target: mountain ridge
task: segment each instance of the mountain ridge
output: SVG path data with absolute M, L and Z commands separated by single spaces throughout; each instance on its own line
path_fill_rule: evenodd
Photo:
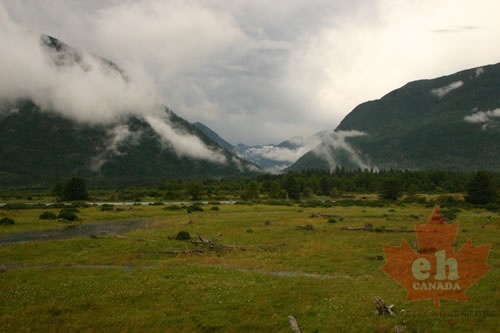
M 321 131 L 310 136 L 306 137 L 296 136 L 276 144 L 255 145 L 251 146 L 241 143 L 233 145 L 222 138 L 214 131 L 202 123 L 198 122 L 193 124 L 222 147 L 228 151 L 235 154 L 241 158 L 257 165 L 265 171 L 274 174 L 283 172 L 299 158 L 303 154 L 316 145 L 320 143 L 323 138 L 327 136 L 330 131 Z
M 188 179 L 250 175 L 259 172 L 258 167 L 222 149 L 198 128 L 155 101 L 145 101 L 150 106 L 155 106 L 154 112 L 144 113 L 132 109 L 105 120 L 93 119 L 88 115 L 82 120 L 71 113 L 69 109 L 55 110 L 50 102 L 40 105 L 29 97 L 21 98 L 17 97 L 0 101 L 0 185 L 7 186 L 28 185 L 47 186 L 61 179 L 74 175 L 85 176 L 90 182 L 113 183 L 130 183 L 160 181 L 164 179 Z M 129 84 L 129 79 L 124 71 L 110 61 L 73 48 L 55 38 L 42 35 L 40 39 L 40 48 L 54 64 L 56 71 L 87 73 L 95 71 L 105 79 L 109 76 L 113 84 L 118 83 L 125 87 Z
M 357 131 L 364 134 L 345 138 L 351 153 L 355 152 L 364 162 L 365 166 L 377 168 L 474 170 L 483 169 L 500 170 L 500 153 L 496 144 L 500 141 L 500 63 L 465 70 L 438 78 L 412 81 L 390 92 L 379 99 L 362 103 L 352 110 L 335 129 L 336 133 Z M 307 168 L 325 169 L 326 164 L 330 170 L 344 163 L 328 163 L 325 154 L 312 150 L 291 166 L 289 170 L 301 170 Z M 330 147 L 330 157 L 335 156 L 334 147 L 323 141 L 323 146 Z

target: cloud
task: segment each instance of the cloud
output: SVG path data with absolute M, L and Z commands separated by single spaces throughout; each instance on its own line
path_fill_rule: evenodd
M 345 161 L 341 163 L 339 162 L 340 154 L 346 154 L 350 162 L 361 169 L 377 168 L 364 160 L 346 140 L 346 138 L 364 136 L 368 134 L 355 130 L 350 131 L 333 131 L 330 136 L 314 149 L 312 151 L 313 153 L 327 161 L 329 165 L 330 171 L 332 171 L 339 165 L 345 165 Z
M 466 25 L 464 26 L 457 26 L 432 30 L 432 32 L 439 33 L 456 33 L 467 32 L 467 31 L 479 29 L 479 27 L 478 26 Z
M 482 129 L 485 130 L 492 125 L 498 122 L 498 118 L 500 118 L 500 108 L 497 108 L 497 109 L 485 111 L 477 111 L 470 115 L 465 117 L 464 121 L 471 123 L 483 124 L 482 125 Z
M 168 119 L 160 116 L 148 116 L 143 117 L 153 129 L 157 133 L 164 139 L 164 143 L 168 144 L 180 156 L 184 156 L 193 157 L 223 164 L 227 161 L 221 151 L 217 151 L 210 149 L 196 136 L 181 132 L 170 124 Z
M 460 87 L 465 83 L 462 81 L 455 81 L 457 82 L 453 82 L 445 86 L 431 90 L 431 93 L 440 98 L 444 97 L 446 95 L 450 92 Z
M 85 51 L 62 46 L 58 51 L 46 45 L 53 42 L 47 37 L 41 38 L 39 34 L 30 31 L 12 21 L 4 6 L 0 3 L 0 39 L 5 47 L 0 54 L 0 96 L 0 100 L 13 100 L 23 98 L 29 98 L 43 110 L 55 112 L 77 121 L 94 124 L 115 124 L 126 117 L 132 115 L 146 119 L 152 127 L 179 155 L 204 159 L 220 163 L 225 163 L 224 155 L 209 148 L 193 135 L 182 133 L 172 128 L 167 119 L 161 118 L 160 114 L 164 113 L 164 107 L 157 96 L 154 86 L 146 74 L 142 73 L 139 69 L 124 73 L 115 66 Z M 111 141 L 105 155 L 118 153 L 116 146 L 131 135 L 121 127 L 115 127 Z M 99 168 L 104 156 L 97 156 L 94 167 Z
M 477 78 L 481 75 L 484 74 L 484 68 L 480 67 L 478 69 L 477 67 L 475 74 L 475 78 Z
M 265 158 L 283 162 L 287 162 L 292 163 L 295 161 L 311 149 L 313 147 L 307 146 L 301 147 L 293 149 L 283 147 L 271 146 L 261 146 L 263 147 L 253 148 L 250 154 L 259 156 Z
M 181 73 L 193 68 L 211 56 L 215 56 L 220 50 L 229 45 L 236 42 L 243 37 L 231 16 L 223 12 L 218 12 L 205 7 L 201 3 L 176 0 L 162 1 L 145 0 L 139 1 L 120 2 L 116 5 L 97 10 L 95 15 L 92 19 L 92 29 L 96 37 L 95 44 L 114 59 L 121 59 L 138 63 L 143 63 L 156 71 L 152 73 L 159 83 L 167 83 Z
M 230 142 L 244 142 L 251 145 L 278 142 L 291 136 L 307 136 L 320 130 L 332 129 L 359 103 L 378 98 L 410 81 L 447 75 L 460 70 L 498 62 L 500 25 L 497 15 L 500 9 L 498 0 L 484 0 L 479 3 L 465 0 L 403 1 L 381 0 L 366 1 L 296 0 L 281 1 L 251 0 L 116 0 L 112 1 L 92 0 L 3 0 L 15 20 L 32 29 L 52 34 L 68 42 L 114 60 L 131 73 L 133 69 L 154 87 L 162 102 L 187 119 L 202 122 L 215 130 Z

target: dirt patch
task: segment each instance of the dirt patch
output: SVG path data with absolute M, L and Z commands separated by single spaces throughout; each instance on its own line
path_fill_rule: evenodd
M 117 221 L 101 223 L 70 225 L 60 229 L 30 231 L 0 236 L 0 245 L 6 245 L 14 243 L 23 242 L 40 241 L 59 240 L 92 235 L 98 236 L 111 235 L 115 235 L 131 231 L 148 227 L 149 224 L 147 220 L 125 220 L 123 221 Z

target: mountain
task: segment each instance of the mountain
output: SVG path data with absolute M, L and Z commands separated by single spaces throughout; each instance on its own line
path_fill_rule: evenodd
M 231 153 L 235 153 L 235 151 L 234 146 L 222 138 L 214 131 L 202 123 L 200 122 L 196 122 L 192 124 L 197 128 L 209 138 L 214 142 L 224 149 Z
M 329 131 L 325 131 L 317 133 L 309 137 L 294 137 L 277 144 L 258 145 L 250 146 L 240 143 L 234 146 L 222 138 L 207 126 L 201 123 L 194 123 L 194 125 L 221 147 L 245 160 L 249 161 L 257 165 L 265 171 L 271 173 L 280 173 L 291 165 L 305 153 L 317 145 L 328 136 Z
M 271 173 L 281 173 L 289 167 L 295 162 L 304 154 L 322 142 L 323 139 L 327 137 L 330 131 L 322 131 L 308 137 L 303 137 L 297 136 L 286 140 L 278 144 L 273 144 L 250 146 L 245 145 L 240 143 L 235 147 L 237 155 L 260 166 L 264 170 Z
M 450 75 L 433 79 L 410 82 L 404 86 L 389 93 L 380 99 L 364 103 L 358 106 L 345 117 L 330 137 L 291 166 L 290 171 L 310 168 L 331 169 L 340 166 L 351 168 L 437 169 L 462 170 L 475 170 L 479 169 L 500 170 L 500 63 L 466 70 Z
M 259 171 L 256 166 L 223 149 L 195 126 L 164 107 L 160 107 L 152 114 L 126 113 L 104 122 L 79 121 L 72 117 L 68 110 L 58 111 L 39 105 L 28 97 L 0 101 L 0 186 L 50 185 L 57 181 L 76 175 L 82 176 L 92 182 L 107 183 L 134 183 L 160 181 L 166 179 L 187 179 L 249 175 Z M 87 71 L 83 53 L 51 37 L 43 36 L 42 46 L 52 58 L 59 71 L 69 71 L 72 66 L 83 66 Z M 95 57 L 108 73 L 125 81 L 129 80 L 125 72 L 108 60 Z

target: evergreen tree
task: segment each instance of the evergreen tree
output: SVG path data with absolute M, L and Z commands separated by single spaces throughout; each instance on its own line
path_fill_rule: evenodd
M 186 190 L 187 194 L 191 196 L 191 199 L 195 201 L 201 199 L 203 190 L 203 183 L 200 181 L 191 181 L 187 186 Z
M 87 200 L 89 197 L 86 184 L 84 179 L 80 177 L 73 177 L 64 185 L 63 196 L 63 200 L 69 201 L 82 200 Z
M 495 178 L 492 174 L 484 171 L 478 171 L 472 180 L 468 185 L 467 191 L 466 200 L 467 201 L 473 204 L 483 204 L 494 203 L 497 198 L 498 190 L 496 185 Z
M 391 178 L 386 180 L 382 183 L 382 187 L 380 195 L 382 199 L 391 200 L 396 200 L 403 194 L 402 185 L 399 179 L 393 178 Z

